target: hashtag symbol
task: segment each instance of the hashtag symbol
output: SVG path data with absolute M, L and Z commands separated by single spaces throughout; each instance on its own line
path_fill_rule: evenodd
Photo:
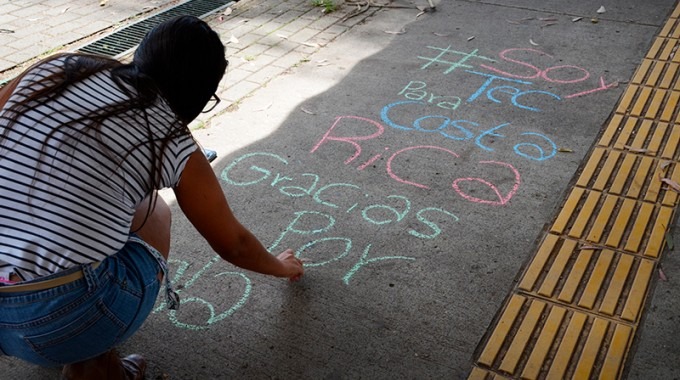
M 421 71 L 427 68 L 431 65 L 437 63 L 450 66 L 444 72 L 444 74 L 448 74 L 458 68 L 471 68 L 474 66 L 465 63 L 472 58 L 477 58 L 489 61 L 494 61 L 493 59 L 479 55 L 477 55 L 478 49 L 476 49 L 469 53 L 452 50 L 450 45 L 446 48 L 442 48 L 430 46 L 426 46 L 430 49 L 440 51 L 440 53 L 434 58 L 418 56 L 417 58 L 429 61 L 422 66 L 421 67 Z M 455 55 L 461 55 L 461 58 L 457 61 L 450 61 L 443 58 L 448 54 Z

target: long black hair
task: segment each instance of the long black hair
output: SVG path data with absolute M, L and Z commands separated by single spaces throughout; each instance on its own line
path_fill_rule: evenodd
M 101 72 L 110 71 L 111 77 L 121 90 L 129 95 L 128 99 L 91 112 L 56 128 L 79 125 L 80 133 L 97 136 L 103 120 L 128 112 L 140 113 L 147 120 L 145 129 L 149 142 L 153 142 L 151 152 L 151 170 L 147 182 L 149 194 L 160 187 L 162 176 L 162 158 L 167 144 L 175 138 L 189 134 L 188 125 L 201 111 L 210 98 L 215 92 L 228 64 L 225 55 L 225 49 L 218 36 L 204 21 L 192 16 L 180 16 L 160 24 L 147 34 L 135 52 L 132 62 L 125 64 L 113 59 L 91 55 L 67 53 L 50 57 L 46 60 L 64 58 L 63 70 L 55 71 L 34 83 L 17 89 L 19 101 L 3 111 L 2 119 L 4 131 L 0 136 L 0 148 L 15 121 L 29 109 L 57 98 L 70 86 Z M 160 139 L 154 136 L 146 114 L 146 109 L 158 102 L 160 97 L 166 101 L 177 117 L 177 122 L 169 128 L 168 134 Z M 125 159 L 125 154 L 118 163 Z

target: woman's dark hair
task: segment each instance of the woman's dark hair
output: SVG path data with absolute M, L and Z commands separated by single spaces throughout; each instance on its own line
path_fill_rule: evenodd
M 215 92 L 228 64 L 225 58 L 225 50 L 217 34 L 206 23 L 195 17 L 181 16 L 163 23 L 150 31 L 135 52 L 132 64 L 142 73 L 151 77 L 161 93 L 181 120 L 188 122 L 195 119 Z
M 63 68 L 29 85 L 15 90 L 22 95 L 19 101 L 4 111 L 2 117 L 7 123 L 0 137 L 0 147 L 19 116 L 31 108 L 55 99 L 70 86 L 98 73 L 110 70 L 111 77 L 121 90 L 129 95 L 129 99 L 88 113 L 56 128 L 78 126 L 79 133 L 97 136 L 103 121 L 111 117 L 129 112 L 140 114 L 146 122 L 144 129 L 152 148 L 150 176 L 147 180 L 147 190 L 149 194 L 160 187 L 164 151 L 168 143 L 179 136 L 190 134 L 187 124 L 198 115 L 215 92 L 228 64 L 225 58 L 225 49 L 218 36 L 204 21 L 192 16 L 180 16 L 162 23 L 147 34 L 139 46 L 131 63 L 123 64 L 116 60 L 104 57 L 82 54 L 62 54 L 47 58 L 46 62 L 65 56 Z M 169 127 L 168 134 L 159 139 L 154 134 L 147 118 L 146 109 L 159 101 L 159 96 L 165 99 L 177 117 L 179 122 Z M 120 163 L 125 157 L 111 157 Z M 78 136 L 70 135 L 77 141 Z

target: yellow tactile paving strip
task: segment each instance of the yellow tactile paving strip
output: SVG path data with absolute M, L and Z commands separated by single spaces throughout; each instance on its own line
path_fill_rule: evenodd
M 642 316 L 652 283 L 658 275 L 657 266 L 665 248 L 666 236 L 678 205 L 678 193 L 673 188 L 680 180 L 680 53 L 680 7 L 679 4 L 656 38 L 625 91 L 597 142 L 582 166 L 558 214 L 543 236 L 542 240 L 487 335 L 478 348 L 469 380 L 516 379 L 621 379 Z

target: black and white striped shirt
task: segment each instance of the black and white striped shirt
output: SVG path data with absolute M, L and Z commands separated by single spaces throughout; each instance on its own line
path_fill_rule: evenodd
M 78 123 L 61 128 L 57 128 L 92 111 L 129 98 L 112 79 L 108 71 L 101 72 L 70 87 L 55 99 L 33 107 L 23 113 L 8 131 L 7 108 L 24 98 L 18 94 L 23 88 L 37 89 L 36 81 L 63 68 L 64 57 L 42 64 L 25 75 L 0 114 L 0 145 L 0 278 L 14 272 L 26 280 L 58 272 L 78 264 L 99 261 L 117 252 L 127 241 L 135 208 L 149 192 L 148 178 L 151 167 L 150 143 L 145 119 L 140 112 L 130 111 L 104 121 L 99 132 L 80 133 Z M 176 186 L 188 158 L 198 147 L 188 131 L 170 142 L 163 157 L 162 187 Z M 155 138 L 166 136 L 171 127 L 179 122 L 169 106 L 159 98 L 158 102 L 146 112 Z M 119 165 L 119 159 L 136 146 Z

